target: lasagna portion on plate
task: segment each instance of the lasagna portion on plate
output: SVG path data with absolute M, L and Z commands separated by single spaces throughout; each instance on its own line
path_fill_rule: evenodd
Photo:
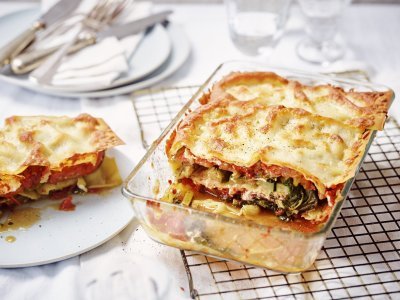
M 164 198 L 169 201 L 198 207 L 201 202 L 193 200 L 193 194 L 200 193 L 209 195 L 233 207 L 240 209 L 240 213 L 266 211 L 272 211 L 283 220 L 303 219 L 321 223 L 326 220 L 334 203 L 342 199 L 341 193 L 345 183 L 355 175 L 373 130 L 382 129 L 392 97 L 392 92 L 358 92 L 328 85 L 309 86 L 294 80 L 289 80 L 272 73 L 252 72 L 248 73 L 233 73 L 224 78 L 199 100 L 202 105 L 183 119 L 170 137 L 166 147 L 166 151 L 176 179 Z
M 71 193 L 81 193 L 94 191 L 119 185 L 121 181 L 115 161 L 105 156 L 105 150 L 123 143 L 102 119 L 95 118 L 87 114 L 82 114 L 74 118 L 58 116 L 13 116 L 6 119 L 5 125 L 0 131 L 0 207 L 19 205 L 30 200 L 36 200 L 47 197 L 57 199 L 65 197 Z

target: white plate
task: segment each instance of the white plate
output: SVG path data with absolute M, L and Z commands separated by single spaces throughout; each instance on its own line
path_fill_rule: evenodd
M 171 52 L 171 42 L 168 34 L 164 27 L 157 25 L 149 32 L 145 36 L 140 43 L 138 47 L 128 61 L 130 69 L 126 74 L 123 74 L 109 86 L 105 88 L 112 88 L 136 81 L 148 75 L 153 72 L 163 64 L 168 58 Z M 0 47 L 13 38 L 16 32 L 19 32 L 28 27 L 33 21 L 37 19 L 39 9 L 29 9 L 27 10 L 18 11 L 0 18 L 0 29 L 2 32 L 2 41 L 0 41 Z M 6 77 L 8 82 L 36 90 L 40 89 L 59 92 L 86 92 L 99 90 L 99 87 L 87 86 L 62 87 L 52 86 L 41 87 L 28 80 L 28 75 L 14 75 L 8 67 L 1 72 L 1 78 L 6 79 Z M 4 30 L 8 28 L 17 28 L 15 30 Z
M 45 264 L 58 261 L 72 257 L 97 247 L 117 234 L 130 223 L 133 217 L 133 212 L 130 202 L 121 195 L 120 188 L 116 188 L 103 194 L 89 194 L 80 196 L 74 195 L 72 200 L 76 205 L 75 210 L 66 212 L 49 207 L 50 199 L 29 204 L 33 207 L 41 207 L 41 219 L 29 229 L 0 232 L 0 268 L 26 267 Z M 115 157 L 122 176 L 127 172 L 126 167 L 131 165 L 128 159 L 121 153 L 116 150 L 111 150 L 108 155 Z M 16 239 L 12 244 L 4 240 L 8 236 L 14 236 Z
M 157 83 L 163 80 L 175 72 L 182 66 L 189 56 L 191 49 L 190 43 L 184 31 L 179 26 L 171 24 L 167 27 L 167 31 L 170 37 L 172 45 L 172 51 L 166 62 L 158 69 L 149 75 L 136 82 L 131 83 L 131 84 L 111 89 L 103 90 L 92 92 L 77 92 L 75 93 L 49 90 L 32 84 L 30 81 L 15 80 L 11 77 L 0 75 L 0 80 L 1 80 L 32 90 L 46 94 L 57 96 L 77 98 L 84 97 L 91 97 L 95 98 L 106 97 L 130 93 L 130 92 L 148 87 Z

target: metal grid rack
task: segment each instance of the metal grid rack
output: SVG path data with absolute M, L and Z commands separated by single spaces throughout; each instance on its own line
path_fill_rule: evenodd
M 237 263 L 219 260 L 187 251 L 181 251 L 183 262 L 186 268 L 192 297 L 199 299 L 342 299 L 356 298 L 369 299 L 400 299 L 400 128 L 395 120 L 389 119 L 386 124 L 385 130 L 378 133 L 338 219 L 315 263 L 310 269 L 300 274 L 286 275 Z M 147 148 L 158 136 L 160 132 L 197 90 L 196 86 L 175 88 L 148 89 L 135 93 L 133 103 L 141 130 L 143 146 Z M 155 130 L 156 125 L 160 131 Z

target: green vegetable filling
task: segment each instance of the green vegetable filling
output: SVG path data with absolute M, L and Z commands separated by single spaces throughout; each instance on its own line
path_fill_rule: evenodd
M 281 220 L 288 221 L 296 214 L 310 210 L 316 207 L 318 203 L 318 197 L 316 191 L 306 190 L 300 185 L 295 186 L 292 179 L 287 179 L 280 183 L 276 183 L 274 187 L 274 192 L 281 196 L 274 201 L 263 199 L 255 199 L 250 202 L 257 205 L 263 208 L 274 212 Z M 238 200 L 234 200 L 233 204 L 237 206 L 238 204 Z M 249 203 L 249 201 L 245 202 Z
M 220 169 L 217 167 L 206 168 L 198 165 L 190 166 L 190 170 L 186 167 L 182 166 L 179 178 L 190 178 L 197 184 L 202 184 L 206 192 L 217 196 L 232 205 L 233 207 L 240 208 L 244 205 L 255 205 L 273 212 L 282 220 L 288 221 L 298 214 L 315 208 L 318 204 L 318 195 L 316 191 L 310 190 L 306 190 L 301 184 L 295 184 L 292 178 L 276 177 L 278 178 L 265 178 L 259 177 L 253 178 L 249 178 L 237 172 L 232 172 Z M 190 203 L 193 194 L 185 198 L 184 204 Z M 219 194 L 219 190 L 230 190 L 229 194 L 225 193 Z M 209 184 L 213 187 L 208 188 Z

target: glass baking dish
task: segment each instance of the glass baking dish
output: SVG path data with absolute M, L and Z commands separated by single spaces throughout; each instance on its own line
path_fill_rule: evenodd
M 370 83 L 341 79 L 298 71 L 268 66 L 256 63 L 242 62 L 227 62 L 219 66 L 182 109 L 160 136 L 152 145 L 146 154 L 125 181 L 122 191 L 125 196 L 132 201 L 133 206 L 136 216 L 147 233 L 151 238 L 158 242 L 181 249 L 190 250 L 219 258 L 236 261 L 286 273 L 304 271 L 313 264 L 319 252 L 343 205 L 344 200 L 336 203 L 327 222 L 316 232 L 301 232 L 257 223 L 253 221 L 197 210 L 191 207 L 168 203 L 159 200 L 174 179 L 165 152 L 166 141 L 181 119 L 185 117 L 185 113 L 199 106 L 198 100 L 204 92 L 208 91 L 216 81 L 234 71 L 272 71 L 284 77 L 297 80 L 302 83 L 314 85 L 327 83 L 349 89 L 354 89 L 358 91 L 388 91 L 387 87 Z M 347 181 L 341 194 L 345 200 L 355 178 Z M 375 135 L 373 131 L 365 152 L 363 161 Z M 205 240 L 204 236 L 210 237 Z

